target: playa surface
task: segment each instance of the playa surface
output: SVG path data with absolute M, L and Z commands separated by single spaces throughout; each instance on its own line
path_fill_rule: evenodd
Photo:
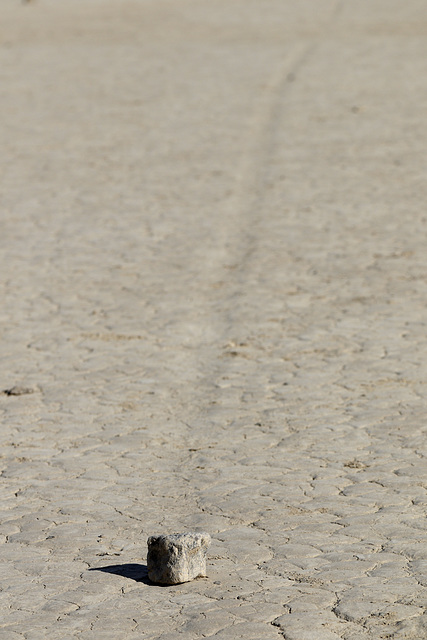
M 27 2 L 0 0 L 1 296 L 0 444 L 1 448 L 1 640 L 81 639 L 244 640 L 420 640 L 427 637 L 426 423 L 427 339 L 427 125 L 427 9 L 422 0 L 35 0 Z M 173 587 L 154 586 L 146 579 L 146 542 L 149 535 L 202 530 L 212 534 L 207 577 Z

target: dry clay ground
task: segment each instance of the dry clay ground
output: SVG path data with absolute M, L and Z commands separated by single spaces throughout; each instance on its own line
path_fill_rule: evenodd
M 427 552 L 426 510 L 427 184 L 427 10 L 424 0 L 35 0 L 25 3 L 0 0 L 1 342 L 1 640 L 124 639 L 366 640 L 427 638 Z M 155 587 L 146 580 L 146 539 L 151 534 L 203 529 L 213 535 L 207 578 L 174 587 Z

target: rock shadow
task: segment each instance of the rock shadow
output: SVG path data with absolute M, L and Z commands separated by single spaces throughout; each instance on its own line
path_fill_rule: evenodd
M 147 566 L 142 564 L 134 564 L 118 564 L 100 567 L 94 567 L 89 569 L 89 571 L 98 571 L 116 575 L 149 585 L 155 584 L 149 580 Z

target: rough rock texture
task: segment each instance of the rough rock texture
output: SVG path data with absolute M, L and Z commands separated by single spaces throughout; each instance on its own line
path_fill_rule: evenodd
M 153 582 L 165 584 L 177 584 L 187 582 L 199 577 L 206 575 L 206 553 L 211 541 L 209 534 L 203 533 L 186 533 L 156 536 L 151 536 L 148 540 L 148 553 L 147 557 L 148 575 Z

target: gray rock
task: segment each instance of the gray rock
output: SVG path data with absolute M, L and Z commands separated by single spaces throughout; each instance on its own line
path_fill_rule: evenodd
M 23 395 L 30 394 L 34 393 L 34 389 L 20 386 L 14 386 L 10 388 L 3 390 L 2 393 L 8 396 L 18 396 Z
M 164 584 L 177 584 L 193 580 L 198 577 L 206 575 L 206 553 L 211 540 L 208 533 L 188 533 L 154 536 L 148 537 L 148 553 L 147 557 L 148 577 L 152 582 Z

